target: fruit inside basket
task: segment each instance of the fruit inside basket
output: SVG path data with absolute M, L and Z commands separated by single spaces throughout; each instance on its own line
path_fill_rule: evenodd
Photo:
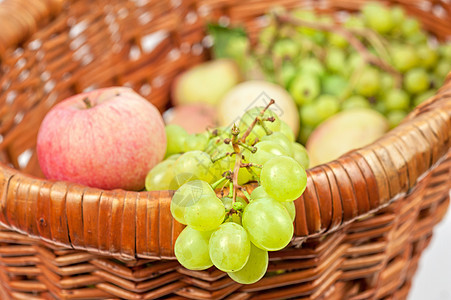
M 451 46 L 444 41 L 451 35 L 448 3 L 368 3 L 342 2 L 280 1 L 277 8 L 270 2 L 200 1 L 43 1 L 3 0 L 0 4 L 0 28 L 7 28 L 0 36 L 1 137 L 0 298 L 44 299 L 61 298 L 186 299 L 368 299 L 406 298 L 421 254 L 431 238 L 433 226 L 440 221 L 448 208 L 451 183 L 451 109 L 446 75 L 451 64 Z M 96 89 L 114 86 L 107 98 L 128 101 L 113 120 L 108 113 L 74 121 L 64 110 L 64 100 L 76 94 L 72 109 L 81 114 L 94 111 L 109 101 Z M 93 135 L 93 128 L 109 127 L 109 134 Z M 158 113 L 149 103 L 165 113 L 166 131 Z M 186 126 L 189 118 L 203 124 L 201 128 Z M 101 171 L 102 184 L 91 181 Z M 84 180 L 75 168 L 83 164 Z M 110 185 L 113 180 L 122 184 L 131 179 L 130 185 Z M 330 149 L 335 145 L 346 146 L 334 152 Z M 255 97 L 249 90 L 264 90 Z M 51 123 L 48 118 L 58 108 Z M 71 164 L 63 160 L 77 157 Z M 258 105 L 253 109 L 246 100 Z M 213 127 L 201 134 L 206 125 Z

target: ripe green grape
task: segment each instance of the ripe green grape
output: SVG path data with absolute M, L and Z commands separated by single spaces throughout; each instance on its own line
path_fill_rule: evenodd
M 310 73 L 299 73 L 293 80 L 289 91 L 295 101 L 298 105 L 302 105 L 313 102 L 311 101 L 318 96 L 320 92 L 320 83 L 317 77 Z
M 145 182 L 146 191 L 167 190 L 171 190 L 177 188 L 174 184 L 174 177 L 173 166 L 175 161 L 171 159 L 166 160 L 161 162 L 152 168 L 146 177 Z
M 215 195 L 206 195 L 202 197 L 192 205 L 186 207 L 184 217 L 187 225 L 197 230 L 202 231 L 210 231 L 216 229 L 224 221 L 225 215 L 225 208 L 221 200 Z
M 399 125 L 400 122 L 405 118 L 407 114 L 405 111 L 401 110 L 396 110 L 388 112 L 387 117 L 390 127 L 391 128 L 393 128 Z
M 399 6 L 395 6 L 391 8 L 391 17 L 393 22 L 396 27 L 401 25 L 405 20 L 406 16 L 405 12 L 403 8 Z
M 287 123 L 282 120 L 281 119 L 281 123 L 280 132 L 286 136 L 290 142 L 294 142 L 295 141 L 295 137 L 294 133 L 291 128 Z
M 306 127 L 316 127 L 321 121 L 316 109 L 316 106 L 312 103 L 313 104 L 308 104 L 300 107 L 300 114 L 301 124 L 306 125 Z M 304 127 L 301 127 L 301 135 L 302 133 L 302 128 Z
M 412 94 L 417 94 L 421 93 L 425 91 L 429 88 L 430 84 L 430 82 L 428 74 L 424 69 L 420 68 L 416 68 L 409 71 L 405 74 L 404 82 L 404 86 L 405 90 Z
M 291 142 L 283 133 L 279 132 L 273 132 L 272 134 L 262 137 L 261 141 L 271 141 L 281 146 L 284 150 L 285 151 L 282 152 L 287 153 L 283 155 L 293 156 L 292 140 Z
M 365 98 L 359 95 L 354 95 L 346 99 L 342 104 L 342 110 L 346 110 L 360 108 L 370 108 L 370 104 L 368 100 Z
M 251 196 L 251 199 L 256 200 L 262 198 L 270 198 L 270 197 L 266 192 L 262 186 L 259 186 L 253 190 L 250 196 Z
M 245 208 L 242 219 L 243 226 L 249 234 L 250 239 L 254 245 L 261 249 L 268 251 L 276 251 L 281 249 L 288 245 L 293 235 L 293 224 L 289 214 L 286 209 L 281 203 L 269 198 L 261 198 L 250 202 L 246 208 Z
M 384 91 L 390 90 L 394 88 L 395 86 L 395 80 L 393 76 L 387 73 L 382 73 L 380 74 L 381 78 L 381 90 Z
M 342 36 L 342 35 L 334 33 L 330 33 L 328 36 L 329 44 L 338 48 L 343 49 L 347 47 L 349 45 L 347 39 Z
M 299 50 L 297 43 L 296 43 L 291 39 L 280 39 L 282 40 L 277 40 L 274 44 L 272 51 L 273 55 L 281 59 L 286 58 L 292 58 L 296 56 L 298 54 Z
M 241 135 L 244 134 L 247 129 L 252 123 L 257 116 L 259 116 L 261 111 L 264 107 L 254 107 L 246 112 L 242 117 L 239 124 L 239 127 Z M 280 120 L 275 112 L 271 110 L 266 110 L 262 118 L 274 117 L 276 121 L 272 122 L 268 121 L 264 121 L 264 125 L 273 132 L 280 131 Z M 260 139 L 267 134 L 262 126 L 257 124 L 253 129 L 246 140 L 252 144 L 257 138 Z
M 175 255 L 178 261 L 186 268 L 192 270 L 203 270 L 207 269 L 213 265 L 209 255 L 209 240 L 212 233 L 211 231 L 203 232 L 198 231 L 188 226 L 180 233 L 180 234 L 175 243 L 174 248 Z
M 414 48 L 408 45 L 394 45 L 390 50 L 392 61 L 395 68 L 401 72 L 405 72 L 415 67 L 419 64 L 419 59 L 417 54 Z
M 389 33 L 392 29 L 394 25 L 390 9 L 380 3 L 374 2 L 366 4 L 362 7 L 362 11 L 364 19 L 366 23 L 369 27 L 382 34 Z
M 357 52 L 352 52 L 349 56 L 347 60 L 346 67 L 346 69 L 349 69 L 348 75 L 349 75 L 354 71 L 361 68 L 364 64 L 364 60 L 362 56 Z
M 193 134 L 187 136 L 184 141 L 184 150 L 185 152 L 197 150 L 202 150 L 202 151 L 207 147 L 208 141 L 208 136 L 204 134 Z
M 318 78 L 324 75 L 325 73 L 325 69 L 323 65 L 317 58 L 313 57 L 309 58 L 307 58 L 299 61 L 299 73 L 307 74 L 311 74 L 316 76 Z
M 172 125 L 166 125 L 165 130 L 167 139 L 167 143 L 166 156 L 164 157 L 169 157 L 170 155 L 178 153 L 185 152 L 184 147 L 184 142 L 188 135 L 188 134 L 185 129 L 177 125 L 170 124 Z
M 448 42 L 448 43 L 440 45 L 438 48 L 439 54 L 446 60 L 451 61 L 451 43 Z
M 193 180 L 182 185 L 174 194 L 171 201 L 170 208 L 172 216 L 181 224 L 187 225 L 185 218 L 185 212 L 186 208 L 193 205 L 200 200 L 203 196 L 212 197 L 216 196 L 215 192 L 207 182 L 199 180 Z
M 340 75 L 329 75 L 324 77 L 322 83 L 321 81 L 322 86 L 323 94 L 327 94 L 339 97 L 341 97 L 347 88 L 348 86 L 348 80 L 343 77 Z
M 356 92 L 361 95 L 368 97 L 376 95 L 379 91 L 380 87 L 380 79 L 379 72 L 375 69 L 370 67 L 366 67 L 362 70 L 360 78 L 359 76 L 358 78 L 355 87 Z
M 451 59 L 448 61 L 444 59 L 441 59 L 437 64 L 434 70 L 434 74 L 443 80 L 447 75 L 449 71 L 450 73 L 451 67 Z
M 282 202 L 280 203 L 284 206 L 288 213 L 292 222 L 294 222 L 296 214 L 296 211 L 294 201 L 290 201 L 286 202 Z
M 340 49 L 336 48 L 330 48 L 327 53 L 325 59 L 325 64 L 326 66 L 331 72 L 338 73 L 342 72 L 345 68 L 346 57 L 344 51 Z
M 408 19 L 407 17 L 401 25 L 401 30 L 405 38 L 406 36 L 407 38 L 419 32 L 420 32 L 421 28 L 420 27 L 420 23 L 416 19 L 409 17 Z
M 421 58 L 420 65 L 426 69 L 430 69 L 436 66 L 438 61 L 438 56 L 437 52 L 426 44 L 427 45 L 422 45 L 418 47 L 418 56 Z
M 278 156 L 271 159 L 263 165 L 261 172 L 261 184 L 269 195 L 274 199 L 280 201 L 293 201 L 300 197 L 305 189 L 307 181 L 307 176 L 305 170 L 297 161 L 290 157 L 286 156 Z
M 417 106 L 426 100 L 432 97 L 436 94 L 436 91 L 434 90 L 429 90 L 425 92 L 416 96 L 413 101 L 413 106 L 415 107 Z
M 232 222 L 227 222 L 220 225 L 218 229 L 214 231 L 210 238 L 209 245 L 209 252 L 211 260 L 216 267 L 222 271 L 227 272 L 235 272 L 241 270 L 247 262 L 249 257 L 251 245 L 247 232 L 242 226 Z
M 257 151 L 254 153 L 250 153 L 248 161 L 251 163 L 261 165 L 265 164 L 269 160 L 275 156 L 288 155 L 288 152 L 281 146 L 283 145 L 277 144 L 275 141 L 268 140 L 262 141 L 256 144 Z M 256 167 L 252 170 L 259 176 L 261 172 L 261 168 Z
M 293 157 L 305 170 L 309 168 L 310 161 L 308 155 L 307 151 L 304 146 L 300 144 L 295 142 L 294 144 L 293 142 L 293 147 L 294 153 Z
M 339 100 L 337 97 L 330 95 L 322 95 L 317 98 L 315 105 L 316 107 L 316 111 L 322 121 L 323 121 L 335 114 L 339 111 Z
M 399 110 L 406 110 L 409 108 L 410 100 L 409 96 L 404 90 L 398 89 L 392 89 L 387 92 L 383 100 L 385 104 L 385 106 L 388 111 Z
M 206 181 L 210 183 L 214 180 L 215 176 L 214 172 L 212 171 L 213 163 L 210 157 L 207 153 L 197 150 L 187 152 L 180 156 L 176 161 L 174 165 L 175 180 L 179 186 L 180 186 L 189 181 L 197 179 Z
M 284 87 L 289 88 L 293 80 L 297 73 L 296 67 L 290 62 L 288 61 L 284 61 L 280 71 L 280 77 L 284 86 Z
M 229 272 L 228 274 L 230 278 L 239 283 L 244 284 L 250 284 L 254 283 L 258 281 L 265 275 L 268 265 L 268 252 L 264 250 L 260 249 L 251 243 L 249 258 L 247 262 L 244 267 L 240 270 L 235 272 Z

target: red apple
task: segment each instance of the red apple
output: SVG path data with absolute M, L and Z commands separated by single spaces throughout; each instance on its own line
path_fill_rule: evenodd
M 164 120 L 166 124 L 173 124 L 178 125 L 184 128 L 189 134 L 200 133 L 204 132 L 208 128 L 216 128 L 216 109 L 208 104 L 198 103 L 196 104 L 191 104 L 175 106 L 166 111 L 163 115 Z
M 43 172 L 48 179 L 70 181 L 93 187 L 105 189 L 112 189 L 119 188 L 129 190 L 139 190 L 144 187 L 146 175 L 151 168 L 164 158 L 166 147 L 166 138 L 163 121 L 159 112 L 154 106 L 131 89 L 122 87 L 111 87 L 80 94 L 69 98 L 56 105 L 46 115 L 39 130 L 37 141 L 37 152 L 39 163 Z

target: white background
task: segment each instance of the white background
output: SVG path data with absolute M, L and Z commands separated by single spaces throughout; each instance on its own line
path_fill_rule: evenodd
M 408 300 L 451 300 L 451 207 L 445 217 L 434 229 L 433 237 L 431 242 L 424 252 L 420 260 L 418 269 L 413 281 Z

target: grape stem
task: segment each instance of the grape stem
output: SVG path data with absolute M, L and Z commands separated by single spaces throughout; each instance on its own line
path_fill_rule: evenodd
M 246 144 L 239 141 L 238 144 L 244 148 L 248 150 L 252 153 L 255 153 L 257 150 L 257 148 L 253 146 L 250 146 Z
M 212 162 L 214 163 L 228 156 L 230 156 L 235 153 L 230 152 L 227 152 L 217 157 L 213 158 L 212 157 Z
M 261 110 L 259 115 L 255 117 L 253 121 L 244 133 L 243 135 L 239 140 L 238 136 L 240 132 L 239 128 L 237 126 L 233 125 L 231 130 L 232 136 L 231 142 L 235 153 L 236 153 L 236 158 L 232 178 L 233 185 L 232 186 L 233 191 L 232 192 L 233 197 L 232 198 L 232 204 L 236 202 L 236 200 L 238 189 L 243 189 L 238 183 L 238 176 L 242 163 L 242 153 L 244 148 L 242 145 L 245 144 L 247 138 L 259 120 L 261 121 L 264 114 L 269 107 L 275 103 L 275 99 L 271 99 L 265 108 Z M 240 144 L 243 148 L 240 148 Z
M 282 23 L 286 23 L 291 24 L 297 26 L 302 26 L 324 31 L 333 32 L 340 35 L 346 39 L 360 54 L 366 62 L 374 65 L 394 75 L 397 81 L 401 81 L 402 77 L 400 73 L 389 64 L 385 61 L 371 53 L 368 50 L 360 40 L 354 36 L 352 32 L 334 24 L 331 25 L 327 24 L 317 23 L 303 20 L 295 18 L 287 14 L 279 15 L 281 14 L 276 14 L 275 16 L 278 21 Z
M 223 177 L 211 185 L 212 189 L 215 190 L 215 189 L 226 181 L 230 179 L 226 177 Z

